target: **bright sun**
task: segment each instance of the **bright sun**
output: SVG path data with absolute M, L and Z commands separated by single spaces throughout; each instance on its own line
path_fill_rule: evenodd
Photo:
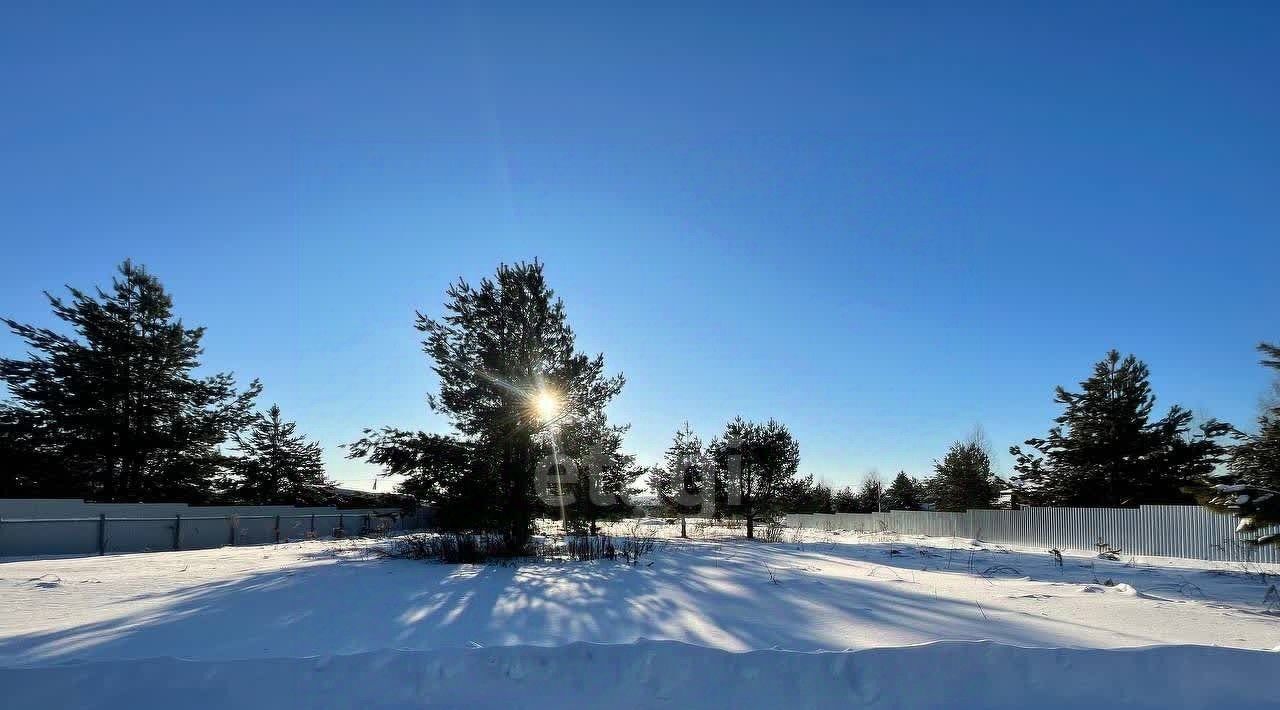
M 538 416 L 545 421 L 549 421 L 555 418 L 559 411 L 560 405 L 555 395 L 548 391 L 544 390 L 536 395 L 534 403 Z

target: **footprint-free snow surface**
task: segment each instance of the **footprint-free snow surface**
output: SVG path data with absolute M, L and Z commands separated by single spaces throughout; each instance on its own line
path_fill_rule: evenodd
M 1060 566 L 1048 553 L 953 540 L 806 533 L 785 544 L 708 540 L 669 541 L 635 567 L 615 562 L 458 566 L 372 557 L 367 542 L 315 542 L 199 551 L 0 562 L 0 684 L 7 707 L 491 707 L 832 707 L 832 703 L 857 706 L 1072 707 L 1099 701 L 1127 707 L 1274 706 L 1270 683 L 1280 670 L 1280 623 L 1260 569 L 1177 560 L 1104 560 L 1068 552 Z

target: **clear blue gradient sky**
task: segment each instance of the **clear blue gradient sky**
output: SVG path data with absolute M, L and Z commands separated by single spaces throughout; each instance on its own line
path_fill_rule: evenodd
M 542 258 L 587 351 L 600 352 L 629 382 L 610 414 L 634 425 L 628 444 L 651 463 L 684 420 L 709 437 L 734 415 L 785 420 L 802 442 L 802 470 L 847 484 L 871 469 L 924 473 L 950 442 L 982 424 L 1008 470 L 1007 446 L 1048 429 L 1054 385 L 1076 383 L 1111 346 L 1147 360 L 1162 407 L 1176 402 L 1233 422 L 1251 422 L 1268 381 L 1252 346 L 1280 338 L 1279 14 L 1274 3 L 1210 9 L 1140 3 L 879 4 L 854 6 L 633 4 L 307 3 L 264 9 L 248 3 L 6 3 L 0 10 L 0 313 L 25 321 L 51 323 L 40 291 L 105 283 L 125 256 L 147 264 L 169 287 L 186 322 L 208 326 L 206 366 L 264 380 L 265 396 L 324 444 L 333 476 L 367 485 L 372 473 L 336 448 L 370 425 L 445 429 L 423 402 L 434 381 L 412 325 L 414 309 L 439 314 L 445 286 L 462 275 L 476 281 L 502 261 Z M 4 331 L 0 352 L 19 353 L 21 343 Z

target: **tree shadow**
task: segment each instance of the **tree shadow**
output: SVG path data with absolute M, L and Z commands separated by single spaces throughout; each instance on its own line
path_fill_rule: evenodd
M 121 613 L 105 609 L 102 620 L 68 628 L 13 635 L 0 640 L 0 663 L 24 665 L 66 661 L 174 656 L 199 659 L 306 656 L 353 653 L 388 648 L 425 649 L 524 644 L 548 646 L 574 642 L 627 643 L 643 638 L 681 641 L 737 651 L 775 648 L 809 651 L 912 644 L 938 639 L 993 640 L 1024 646 L 1091 646 L 1105 630 L 1112 645 L 1162 644 L 1155 636 L 1120 632 L 1078 619 L 1054 619 L 1010 613 L 999 615 L 970 600 L 940 596 L 911 579 L 912 570 L 890 557 L 887 546 L 801 546 L 735 542 L 691 542 L 669 545 L 634 567 L 611 561 L 501 565 L 452 565 L 397 559 L 334 559 L 325 565 L 311 561 L 236 578 L 138 594 Z M 814 572 L 817 567 L 868 561 L 883 556 L 883 571 L 845 570 Z M 1018 567 L 1019 554 L 991 553 Z

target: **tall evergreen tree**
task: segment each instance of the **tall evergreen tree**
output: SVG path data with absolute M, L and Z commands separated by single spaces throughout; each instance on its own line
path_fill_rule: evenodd
M 574 500 L 566 511 L 569 521 L 577 528 L 590 534 L 598 533 L 597 522 L 605 520 L 617 520 L 631 512 L 630 498 L 643 490 L 637 484 L 637 480 L 644 472 L 636 463 L 636 456 L 624 451 L 624 437 L 630 426 L 609 424 L 604 411 L 597 411 L 585 417 L 565 423 L 557 435 L 557 450 L 561 455 L 572 458 L 577 468 L 577 480 L 568 488 Z
M 834 494 L 832 502 L 833 512 L 840 513 L 854 513 L 859 512 L 858 507 L 859 498 L 857 493 L 851 486 L 845 486 L 840 489 Z
M 280 408 L 274 404 L 266 415 L 258 414 L 245 432 L 237 433 L 234 438 L 241 455 L 235 462 L 235 470 L 238 475 L 233 492 L 237 499 L 254 504 L 274 504 L 297 505 L 319 503 L 332 497 L 333 484 L 326 479 L 322 461 L 322 450 L 318 443 L 306 441 L 304 436 L 296 432 L 296 423 L 283 420 Z
M 74 336 L 5 319 L 8 328 L 26 343 L 31 355 L 27 359 L 0 358 L 0 377 L 7 385 L 12 399 L 0 406 L 0 450 L 8 450 L 33 471 L 21 484 L 27 495 L 72 495 L 100 501 L 206 501 L 211 494 L 215 477 L 228 462 L 218 448 L 251 417 L 252 402 L 261 389 L 257 381 L 239 393 L 229 372 L 197 378 L 203 328 L 187 328 L 173 314 L 173 302 L 155 276 L 126 260 L 110 290 L 91 293 L 68 287 L 70 301 L 46 294 L 55 317 L 69 325 Z
M 1191 501 L 1183 489 L 1212 471 L 1222 459 L 1225 450 L 1216 442 L 1230 427 L 1212 420 L 1201 426 L 1198 435 L 1191 432 L 1192 413 L 1176 405 L 1161 419 L 1151 421 L 1155 398 L 1150 389 L 1148 367 L 1131 354 L 1122 359 L 1115 349 L 1095 366 L 1092 376 L 1082 382 L 1080 393 L 1057 387 L 1055 401 L 1065 407 L 1045 439 L 1029 439 L 1025 443 L 1039 454 L 1012 447 L 1009 452 L 1015 456 L 1015 494 L 1019 501 L 1043 505 L 1074 506 L 1130 506 L 1142 504 L 1183 504 Z
M 462 279 L 448 288 L 445 316 L 434 318 L 418 313 L 417 327 L 425 336 L 423 347 L 439 380 L 439 391 L 427 397 L 431 408 L 448 419 L 456 434 L 445 440 L 398 430 L 367 431 L 364 438 L 350 445 L 349 456 L 416 463 L 422 480 L 450 488 L 440 499 L 445 502 L 472 501 L 481 506 L 471 512 L 453 511 L 454 519 L 495 526 L 507 534 L 512 544 L 521 546 L 531 536 L 533 519 L 542 509 L 535 483 L 539 461 L 552 453 L 557 428 L 567 421 L 592 416 L 620 392 L 625 381 L 621 375 L 606 376 L 603 355 L 590 357 L 577 351 L 563 303 L 546 284 L 542 262 L 500 265 L 495 275 L 474 286 Z M 391 451 L 403 443 L 411 446 L 410 450 Z M 455 455 L 466 453 L 461 466 Z
M 706 487 L 714 485 L 711 473 L 713 469 L 708 454 L 707 448 L 686 421 L 683 427 L 675 432 L 671 445 L 664 452 L 662 465 L 650 468 L 646 483 L 657 497 L 660 505 L 664 511 L 681 518 L 681 537 L 687 537 L 687 516 L 705 513 L 702 501 L 711 493 Z
M 979 437 L 973 437 L 966 441 L 954 442 L 942 460 L 935 463 L 935 472 L 930 482 L 930 494 L 936 509 L 942 511 L 963 511 L 969 509 L 993 508 L 1000 497 L 1000 484 L 992 470 L 990 456 Z
M 913 511 L 921 509 L 922 497 L 915 481 L 904 472 L 900 471 L 884 494 L 884 510 L 900 510 Z
M 1273 388 L 1272 399 L 1263 406 L 1263 410 L 1258 419 L 1256 434 L 1235 430 L 1232 436 L 1241 443 L 1231 448 L 1227 467 L 1238 483 L 1267 488 L 1273 490 L 1280 490 L 1280 346 L 1262 342 L 1257 349 L 1264 355 L 1261 364 L 1278 372 Z
M 738 417 L 728 423 L 722 435 L 715 440 L 710 447 L 715 469 L 735 492 L 740 502 L 729 507 L 741 513 L 747 522 L 747 538 L 753 540 L 755 522 L 771 520 L 782 511 L 783 492 L 797 474 L 800 459 L 798 443 L 786 426 L 772 419 L 764 423 L 753 423 Z
M 877 473 L 873 471 L 866 477 L 858 490 L 856 498 L 856 512 L 863 513 L 882 512 L 889 509 L 883 507 L 885 489 Z
M 783 509 L 788 512 L 803 513 L 833 513 L 833 499 L 834 493 L 830 486 L 822 481 L 815 481 L 812 473 L 801 477 L 797 477 L 784 486 L 780 495 Z
M 382 468 L 384 476 L 402 476 L 397 491 L 435 508 L 434 523 L 439 529 L 455 531 L 496 530 L 503 526 L 491 501 L 497 486 L 493 471 L 477 453 L 479 447 L 456 436 L 424 433 L 385 427 L 378 430 L 366 429 L 360 439 L 345 446 L 349 458 L 360 459 Z
M 1273 382 L 1273 398 L 1263 406 L 1256 433 L 1233 430 L 1232 435 L 1239 443 L 1228 451 L 1227 470 L 1219 475 L 1208 476 L 1203 484 L 1189 486 L 1187 490 L 1203 505 L 1220 512 L 1235 515 L 1239 520 L 1237 532 L 1254 533 L 1270 526 L 1280 525 L 1280 376 Z M 1264 355 L 1260 363 L 1280 372 L 1280 346 L 1261 342 L 1257 349 Z M 1280 544 L 1280 534 L 1263 534 L 1253 539 L 1256 544 Z
M 0 497 L 76 497 L 82 490 L 77 480 L 65 469 L 58 465 L 53 455 L 51 438 L 31 412 L 6 402 L 0 402 Z

